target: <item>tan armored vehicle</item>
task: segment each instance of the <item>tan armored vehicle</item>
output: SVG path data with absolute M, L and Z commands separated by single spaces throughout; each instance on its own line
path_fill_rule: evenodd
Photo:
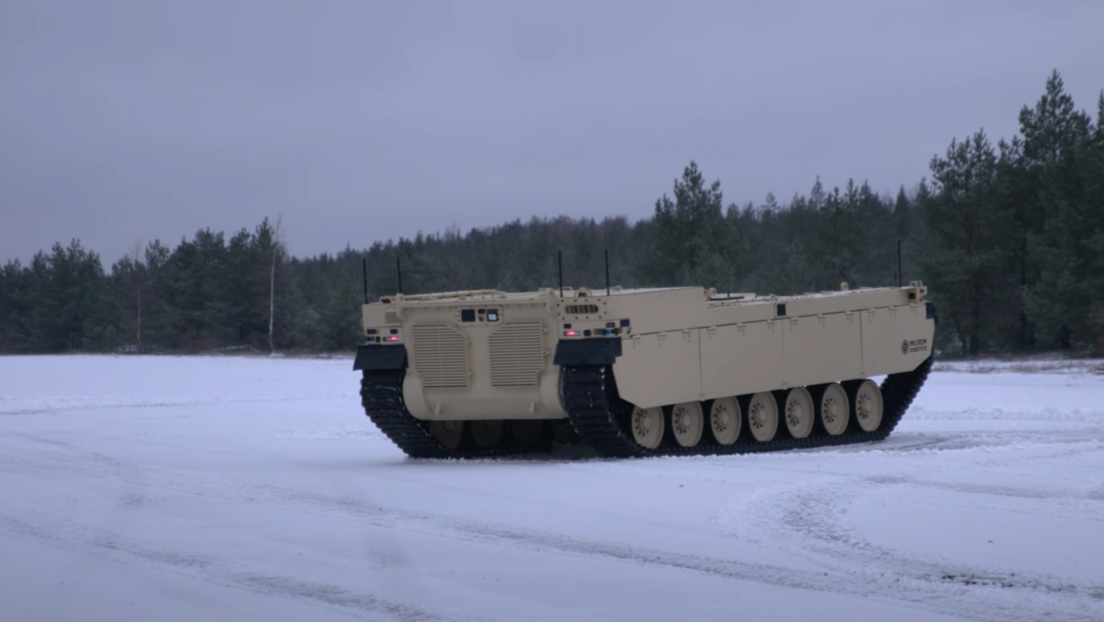
M 361 400 L 370 419 L 409 456 L 421 458 L 476 457 L 549 450 L 553 442 L 590 444 L 602 456 L 721 454 L 817 446 L 885 439 L 905 412 L 930 370 L 936 311 L 920 281 L 905 287 L 848 289 L 787 297 L 728 294 L 692 287 L 637 290 L 546 289 L 518 294 L 487 290 L 386 297 L 362 307 L 366 344 L 359 346 L 353 369 L 362 371 Z M 867 378 L 886 375 L 880 386 Z

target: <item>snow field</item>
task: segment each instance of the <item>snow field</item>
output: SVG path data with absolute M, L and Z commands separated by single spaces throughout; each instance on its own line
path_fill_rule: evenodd
M 451 462 L 407 460 L 362 414 L 350 361 L 243 358 L 62 356 L 0 358 L 0 619 L 233 620 L 646 620 L 695 619 L 866 620 L 1104 620 L 1104 378 L 1091 366 L 941 365 L 894 433 L 885 443 L 760 455 L 615 461 L 555 455 L 547 459 Z

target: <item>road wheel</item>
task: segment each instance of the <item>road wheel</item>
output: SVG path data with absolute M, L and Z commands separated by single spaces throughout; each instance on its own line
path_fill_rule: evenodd
M 827 434 L 837 436 L 844 433 L 847 429 L 850 416 L 850 402 L 846 392 L 840 384 L 833 383 L 824 386 L 817 402 L 817 416 Z
M 648 449 L 653 449 L 659 446 L 664 434 L 664 417 L 661 407 L 654 407 L 645 409 L 635 406 L 631 416 L 631 426 L 634 439 L 641 446 Z
M 697 445 L 701 438 L 704 427 L 704 420 L 700 402 L 688 402 L 675 405 L 671 411 L 671 423 L 673 435 L 680 446 L 685 447 L 693 447 Z
M 787 392 L 784 404 L 784 416 L 787 428 L 791 436 L 796 439 L 802 439 L 808 437 L 812 430 L 815 419 L 814 404 L 809 391 L 803 387 L 794 387 Z
M 474 420 L 469 423 L 473 440 L 480 449 L 488 449 L 498 446 L 502 439 L 504 427 L 502 420 Z
M 715 399 L 711 407 L 710 421 L 714 437 L 720 445 L 732 445 L 737 439 L 741 430 L 742 418 L 741 410 L 738 402 L 734 397 Z
M 883 402 L 880 388 L 873 381 L 866 379 L 855 385 L 852 401 L 852 410 L 855 420 L 863 431 L 872 432 L 878 429 L 882 423 L 883 413 Z
M 439 421 L 435 420 L 430 422 L 430 432 L 434 439 L 447 449 L 454 450 L 459 448 L 463 439 L 463 433 L 464 421 L 460 420 L 453 420 Z
M 510 430 L 514 439 L 520 447 L 527 448 L 537 445 L 543 439 L 545 432 L 545 421 L 538 419 L 533 419 L 529 420 L 510 420 Z
M 767 442 L 773 440 L 778 428 L 778 406 L 773 394 L 769 392 L 761 392 L 753 395 L 748 405 L 748 424 L 753 437 L 760 442 Z

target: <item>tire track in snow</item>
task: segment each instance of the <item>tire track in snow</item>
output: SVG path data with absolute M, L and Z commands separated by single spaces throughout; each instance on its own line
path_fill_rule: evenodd
M 1066 583 L 1024 574 L 1012 583 L 984 569 L 964 566 L 950 567 L 874 546 L 843 525 L 840 517 L 819 520 L 808 516 L 842 515 L 852 497 L 840 496 L 834 486 L 828 492 L 800 488 L 784 494 L 761 495 L 745 518 L 752 525 L 777 524 L 782 526 L 736 535 L 771 548 L 782 548 L 809 558 L 827 571 L 815 572 L 597 540 L 383 506 L 353 497 L 330 495 L 270 485 L 261 485 L 151 468 L 143 473 L 147 485 L 231 502 L 253 504 L 307 514 L 347 518 L 383 528 L 528 550 L 619 561 L 643 566 L 696 572 L 742 581 L 872 598 L 906 604 L 920 609 L 984 621 L 1035 619 L 1047 611 L 1071 622 L 1100 619 L 1102 610 L 1093 607 L 1104 599 L 1104 589 L 1094 584 Z M 66 456 L 29 452 L 24 448 L 17 458 L 9 451 L 0 460 L 22 460 L 25 466 L 101 478 L 126 479 L 135 476 L 130 471 L 85 463 L 76 448 Z

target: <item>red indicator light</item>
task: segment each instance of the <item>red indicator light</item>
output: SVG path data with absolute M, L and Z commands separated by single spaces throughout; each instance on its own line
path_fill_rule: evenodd
M 391 341 L 398 341 L 399 338 L 396 336 L 390 336 L 389 339 Z
M 574 336 L 577 334 L 575 330 L 568 330 L 564 332 L 565 336 Z
M 391 298 L 384 298 L 380 301 L 383 303 L 389 303 L 391 302 Z

